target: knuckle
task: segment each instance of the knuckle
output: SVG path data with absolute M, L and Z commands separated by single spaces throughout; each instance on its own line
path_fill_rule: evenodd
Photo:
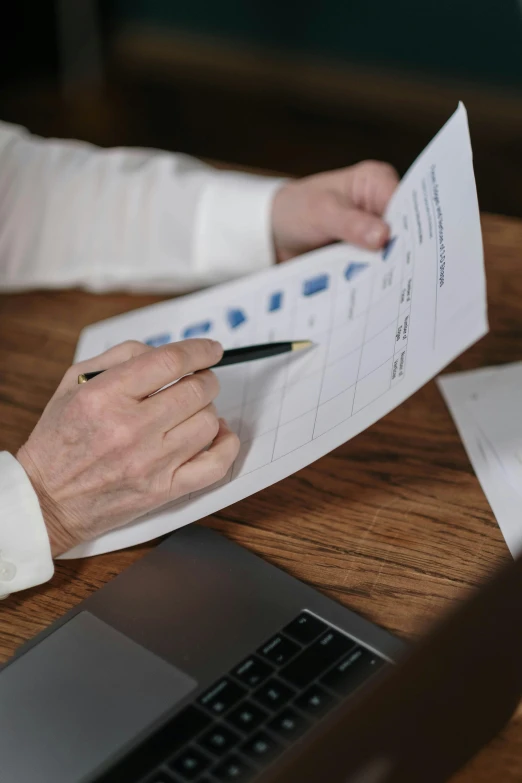
M 218 378 L 216 374 L 211 370 L 203 370 L 197 374 L 205 385 L 206 390 L 209 395 L 210 399 L 215 399 L 218 395 L 220 391 L 220 383 Z
M 359 168 L 369 174 L 392 176 L 396 177 L 397 173 L 394 167 L 390 164 L 384 161 L 369 159 L 358 164 Z
M 167 349 L 158 351 L 158 361 L 162 362 L 166 373 L 173 378 L 173 380 L 178 378 L 182 375 L 183 369 L 183 363 L 180 355 L 180 351 L 178 347 L 174 348 L 168 346 Z
M 74 397 L 74 407 L 79 408 L 79 415 L 86 419 L 97 418 L 103 415 L 104 404 L 103 403 L 102 396 L 97 389 L 92 389 L 86 384 Z
M 208 464 L 206 472 L 206 477 L 209 484 L 215 483 L 225 476 L 231 464 L 228 460 L 220 457 L 214 457 Z
M 109 431 L 111 442 L 118 448 L 125 448 L 130 446 L 134 441 L 134 433 L 132 428 L 128 423 L 121 421 L 116 421 L 112 420 Z M 133 460 L 131 460 L 131 464 L 133 464 Z
M 191 403 L 195 402 L 200 405 L 206 398 L 206 387 L 205 378 L 199 374 L 197 375 L 192 375 L 188 377 L 185 383 L 187 396 Z
M 201 412 L 201 420 L 202 430 L 205 436 L 209 438 L 209 442 L 215 438 L 219 430 L 219 423 L 214 406 L 210 406 L 202 411 Z
M 148 347 L 143 343 L 136 340 L 125 340 L 121 345 L 131 356 L 135 356 L 142 353 Z

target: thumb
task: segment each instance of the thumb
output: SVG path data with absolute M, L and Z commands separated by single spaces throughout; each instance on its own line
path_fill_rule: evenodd
M 382 218 L 359 209 L 344 206 L 336 197 L 330 202 L 325 219 L 324 227 L 330 236 L 330 241 L 341 240 L 367 249 L 374 250 L 382 248 L 388 240 L 390 235 L 390 228 Z

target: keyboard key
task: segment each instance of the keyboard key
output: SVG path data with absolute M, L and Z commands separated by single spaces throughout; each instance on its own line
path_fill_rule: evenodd
M 220 680 L 198 699 L 199 704 L 207 709 L 217 715 L 222 715 L 241 700 L 246 693 L 246 689 L 228 678 L 224 678 Z
M 284 633 L 290 636 L 303 645 L 308 645 L 327 629 L 327 625 L 323 622 L 307 612 L 304 612 L 292 622 L 284 628 Z
M 353 650 L 331 669 L 322 679 L 322 683 L 329 688 L 342 694 L 347 695 L 352 692 L 374 673 L 384 666 L 386 662 L 375 654 L 359 646 Z
M 280 736 L 289 740 L 295 739 L 302 735 L 307 730 L 309 723 L 307 719 L 290 707 L 285 707 L 273 720 L 268 723 L 268 727 L 271 731 Z
M 250 701 L 245 700 L 227 715 L 227 721 L 235 728 L 239 729 L 245 733 L 249 733 L 259 727 L 268 716 L 265 710 Z
M 265 732 L 258 732 L 241 746 L 241 752 L 248 757 L 256 761 L 257 763 L 269 761 L 283 749 L 280 743 Z
M 355 646 L 355 642 L 344 635 L 334 630 L 329 630 L 280 671 L 279 675 L 299 688 L 303 688 L 321 675 L 335 663 L 342 656 Z
M 230 728 L 222 724 L 218 724 L 210 730 L 199 740 L 199 744 L 207 751 L 215 755 L 221 756 L 230 751 L 240 740 L 240 736 Z
M 183 748 L 197 735 L 211 724 L 211 718 L 198 708 L 191 705 L 170 719 L 161 729 L 140 745 L 121 761 L 98 779 L 96 783 L 129 783 L 129 781 L 140 780 L 166 758 L 170 757 Z
M 268 678 L 273 671 L 273 667 L 269 664 L 256 656 L 252 655 L 236 668 L 232 673 L 233 675 L 248 687 L 254 688 L 261 684 L 264 680 Z
M 295 706 L 309 714 L 318 716 L 322 715 L 333 706 L 337 699 L 318 685 L 313 685 L 308 689 L 294 701 Z
M 285 705 L 294 694 L 295 696 L 295 691 L 287 685 L 283 683 L 275 678 L 271 678 L 256 690 L 253 697 L 266 707 L 275 712 Z
M 232 755 L 212 770 L 212 775 L 219 781 L 234 781 L 234 783 L 241 783 L 251 777 L 253 771 L 251 766 L 236 755 Z
M 296 643 L 279 633 L 263 646 L 259 651 L 260 654 L 276 665 L 281 666 L 285 664 L 299 652 L 301 648 Z
M 172 754 L 192 740 L 197 735 L 211 723 L 211 719 L 203 712 L 195 706 L 191 705 L 173 718 L 155 737 L 156 741 L 160 739 L 160 734 L 164 734 L 165 745 Z
M 210 766 L 210 760 L 205 754 L 194 748 L 188 748 L 179 755 L 179 756 L 169 763 L 169 768 L 186 781 L 191 781 L 196 779 L 204 771 Z

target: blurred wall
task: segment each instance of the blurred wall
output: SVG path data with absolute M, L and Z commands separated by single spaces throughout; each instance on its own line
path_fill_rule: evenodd
M 215 36 L 231 41 L 245 42 L 275 50 L 299 53 L 319 59 L 334 59 L 380 66 L 389 66 L 489 84 L 522 88 L 522 17 L 518 0 L 308 0 L 304 3 L 285 3 L 279 0 L 197 0 L 172 2 L 168 0 L 117 0 L 113 8 L 121 21 Z
M 302 0 L 301 4 L 279 0 L 38 0 L 4 0 L 0 30 L 0 118 L 24 124 L 37 133 L 85 139 L 100 144 L 158 147 L 230 163 L 300 175 L 351 164 L 368 157 L 389 160 L 402 174 L 455 108 L 458 100 L 464 100 L 469 114 L 480 203 L 485 210 L 522 216 L 522 0 Z M 99 66 L 97 52 L 104 52 Z

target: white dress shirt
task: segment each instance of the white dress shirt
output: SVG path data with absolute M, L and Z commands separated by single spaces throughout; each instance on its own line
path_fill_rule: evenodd
M 218 171 L 185 155 L 133 149 L 101 149 L 82 142 L 45 140 L 33 136 L 21 127 L 0 123 L 0 291 L 19 291 L 30 288 L 82 286 L 91 290 L 181 291 L 221 282 L 274 263 L 270 213 L 273 197 L 281 181 L 272 178 Z M 35 492 L 21 465 L 8 452 L 0 452 L 0 596 L 48 581 L 54 572 L 48 536 Z

